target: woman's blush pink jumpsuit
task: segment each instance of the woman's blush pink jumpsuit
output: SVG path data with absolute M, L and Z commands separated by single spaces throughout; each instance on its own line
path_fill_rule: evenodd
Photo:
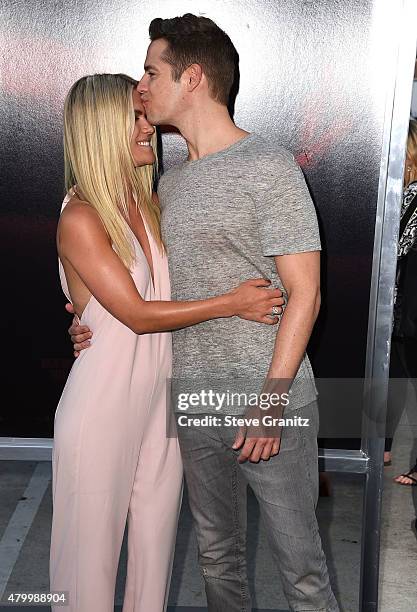
M 182 490 L 182 465 L 177 438 L 168 434 L 168 423 L 172 423 L 167 382 L 171 375 L 172 358 L 170 333 L 136 334 L 116 319 L 92 296 L 82 315 L 81 323 L 89 326 L 93 332 L 92 345 L 81 353 L 72 367 L 55 415 L 53 458 L 53 513 L 50 558 L 50 587 L 52 591 L 69 591 L 68 612 L 113 612 L 116 578 L 125 525 L 128 519 L 128 560 L 123 612 L 162 612 L 166 609 Z M 141 296 L 147 300 L 170 300 L 170 291 L 167 258 L 162 255 L 145 222 L 153 260 L 154 285 L 148 263 L 137 239 L 131 231 L 136 257 L 132 277 Z M 60 262 L 61 283 L 65 294 L 70 299 L 64 271 Z M 62 607 L 52 607 L 53 612 L 61 612 Z

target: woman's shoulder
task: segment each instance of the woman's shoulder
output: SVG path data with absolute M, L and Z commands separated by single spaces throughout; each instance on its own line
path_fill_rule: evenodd
M 62 235 L 64 233 L 71 233 L 75 231 L 79 234 L 85 231 L 90 232 L 106 232 L 99 215 L 92 205 L 85 200 L 81 199 L 76 195 L 69 194 L 70 196 L 61 212 L 58 224 L 58 233 Z
M 60 221 L 66 221 L 79 220 L 81 223 L 84 220 L 99 219 L 99 215 L 91 204 L 87 201 L 81 198 L 76 194 L 70 192 L 65 196 L 64 205 L 61 211 L 60 217 Z

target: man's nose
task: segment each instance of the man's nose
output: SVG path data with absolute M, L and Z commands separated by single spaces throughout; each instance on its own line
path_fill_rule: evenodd
M 144 77 L 142 77 L 138 83 L 136 87 L 136 89 L 138 92 L 140 94 L 146 91 L 146 87 L 144 83 Z

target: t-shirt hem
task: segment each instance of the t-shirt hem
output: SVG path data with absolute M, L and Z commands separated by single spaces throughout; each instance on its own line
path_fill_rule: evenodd
M 303 247 L 289 247 L 282 250 L 282 245 L 279 247 L 273 247 L 263 248 L 262 252 L 264 256 L 276 256 L 294 254 L 300 253 L 307 252 L 321 251 L 322 249 L 321 245 L 314 244 L 310 245 L 303 245 Z

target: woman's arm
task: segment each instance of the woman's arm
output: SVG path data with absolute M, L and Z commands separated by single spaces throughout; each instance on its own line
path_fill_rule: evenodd
M 137 334 L 171 330 L 193 325 L 214 318 L 237 316 L 269 324 L 277 323 L 277 319 L 269 316 L 273 305 L 281 305 L 283 301 L 279 290 L 264 290 L 269 287 L 269 282 L 262 279 L 249 280 L 226 294 L 204 300 L 182 302 L 168 301 L 145 301 L 139 294 L 130 274 L 111 246 L 108 237 L 100 220 L 94 209 L 82 203 L 77 203 L 63 210 L 59 223 L 57 237 L 58 250 L 61 260 L 67 260 L 79 276 L 87 288 L 100 304 L 116 318 Z

